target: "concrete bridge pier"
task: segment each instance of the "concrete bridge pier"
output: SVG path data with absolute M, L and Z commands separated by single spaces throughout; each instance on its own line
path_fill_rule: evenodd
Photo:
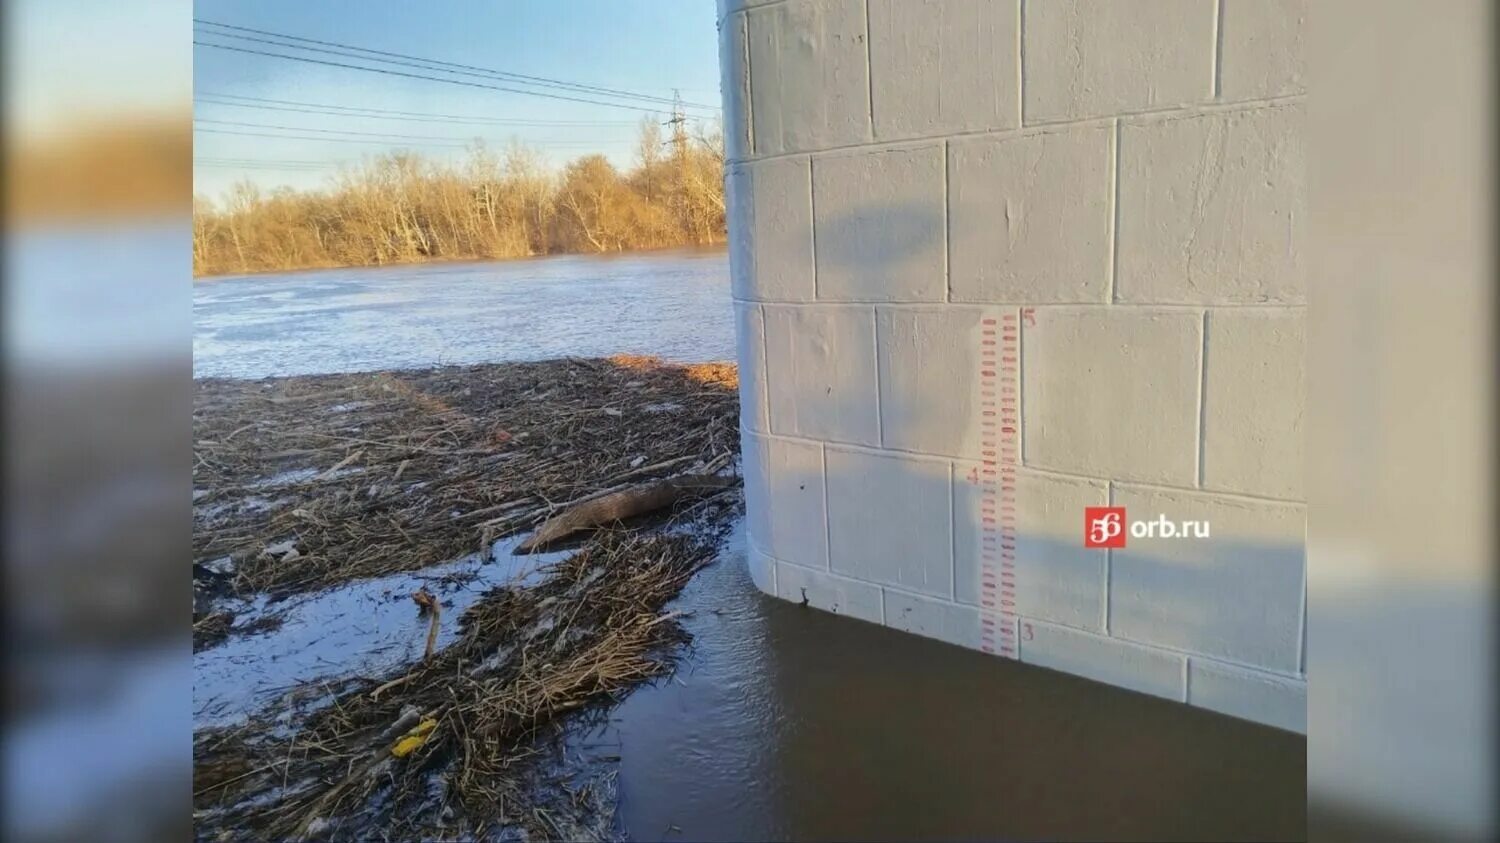
M 762 590 L 788 600 L 1291 730 L 1306 732 L 1303 434 L 1305 267 L 1303 3 L 1298 0 L 719 0 L 731 257 L 742 383 L 742 423 L 752 574 Z M 1086 546 L 1093 524 L 1111 547 Z

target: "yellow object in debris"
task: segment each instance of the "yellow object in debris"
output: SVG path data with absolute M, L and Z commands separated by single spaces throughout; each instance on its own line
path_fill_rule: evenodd
M 421 722 L 393 745 L 391 749 L 392 755 L 399 758 L 405 757 L 422 745 L 427 739 L 438 723 L 435 719 L 428 719 Z

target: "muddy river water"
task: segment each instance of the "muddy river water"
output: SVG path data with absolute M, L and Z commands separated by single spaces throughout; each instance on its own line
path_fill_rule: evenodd
M 631 693 L 596 730 L 573 738 L 577 752 L 618 766 L 619 829 L 633 839 L 1302 839 L 1305 825 L 1305 741 L 1303 737 L 767 598 L 754 588 L 745 569 L 743 529 L 734 530 L 719 560 L 699 574 L 676 601 L 695 640 L 674 676 Z M 572 257 L 494 264 L 460 264 L 287 274 L 200 282 L 195 289 L 195 373 L 243 377 L 631 352 L 688 360 L 725 359 L 733 355 L 732 316 L 723 252 L 675 252 L 607 259 Z M 211 722 L 275 689 L 275 676 L 235 688 L 231 650 L 199 654 L 195 707 L 200 722 Z M 368 651 L 367 659 L 407 658 L 395 643 Z M 410 642 L 410 629 L 393 629 L 391 641 Z M 353 593 L 329 598 L 339 604 L 365 598 Z M 309 624 L 326 604 L 308 605 Z M 295 617 L 282 634 L 300 635 Z

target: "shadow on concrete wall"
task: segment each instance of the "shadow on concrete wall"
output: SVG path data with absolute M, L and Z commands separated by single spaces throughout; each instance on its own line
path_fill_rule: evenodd
M 952 485 L 941 462 L 918 456 L 883 459 L 862 457 L 863 442 L 846 452 L 834 443 L 825 452 L 860 456 L 827 460 L 829 571 L 974 605 L 978 593 L 979 483 L 964 476 L 980 461 L 980 410 L 976 390 L 980 317 L 1015 309 L 935 302 L 930 307 L 889 310 L 884 314 L 942 313 L 946 321 L 928 325 L 930 333 L 915 342 L 934 347 L 968 344 L 960 353 L 928 353 L 929 360 L 964 362 L 925 368 L 915 376 L 901 377 L 877 366 L 878 400 L 864 384 L 801 384 L 802 393 L 781 400 L 817 407 L 836 419 L 853 419 L 877 412 L 882 420 L 880 450 L 948 454 L 955 468 Z M 1294 673 L 1299 663 L 1297 634 L 1302 606 L 1284 596 L 1301 588 L 1304 547 L 1227 533 L 1224 523 L 1198 556 L 1188 543 L 1137 541 L 1108 561 L 1103 551 L 1081 551 L 1084 515 L 1081 504 L 1062 529 L 1019 534 L 1019 614 L 1053 596 L 1037 593 L 1037 587 L 1053 588 L 1043 561 L 1077 566 L 1091 556 L 1096 561 L 1099 617 L 1092 623 L 1043 615 L 1043 619 L 1100 632 L 1114 627 L 1105 616 L 1110 576 L 1123 586 L 1116 618 L 1135 640 Z M 945 286 L 947 260 L 931 261 L 952 251 L 942 214 L 922 204 L 876 204 L 863 205 L 816 226 L 815 256 L 821 294 L 824 275 L 858 280 L 858 295 L 870 308 L 878 343 L 884 317 L 873 315 L 882 302 L 911 302 L 906 292 L 924 287 L 924 273 L 936 273 Z M 1265 638 L 1259 631 L 1286 631 L 1291 640 L 1274 644 L 1274 661 L 1237 649 L 1236 640 Z M 934 529 L 934 502 L 948 501 L 953 543 L 921 540 Z M 920 563 L 916 555 L 953 553 L 946 582 L 935 565 Z M 878 505 L 857 513 L 839 495 L 847 491 Z M 1187 513 L 1130 512 L 1129 518 L 1191 518 Z M 786 388 L 786 372 L 768 372 L 768 378 Z M 1102 488 L 1088 506 L 1110 503 Z M 849 354 L 852 350 L 832 348 L 830 354 Z M 1031 595 L 1024 579 L 1031 568 Z M 942 332 L 968 331 L 966 338 Z M 1225 593 L 1243 585 L 1243 594 Z M 911 347 L 895 353 L 916 354 Z

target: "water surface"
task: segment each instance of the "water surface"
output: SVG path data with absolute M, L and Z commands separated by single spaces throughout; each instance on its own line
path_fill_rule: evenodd
M 621 824 L 632 840 L 740 840 L 959 839 L 968 840 L 1301 840 L 1305 834 L 1305 739 L 1301 736 L 767 597 L 749 581 L 742 528 L 730 538 L 718 562 L 695 577 L 672 608 L 693 612 L 684 622 L 695 643 L 675 676 L 629 695 L 594 742 L 620 757 Z
M 594 357 L 620 353 L 651 353 L 680 363 L 734 358 L 733 321 L 726 252 L 720 250 L 675 250 L 614 256 L 559 256 L 517 261 L 414 264 L 212 278 L 194 284 L 194 376 L 259 377 L 557 358 L 567 356 Z

